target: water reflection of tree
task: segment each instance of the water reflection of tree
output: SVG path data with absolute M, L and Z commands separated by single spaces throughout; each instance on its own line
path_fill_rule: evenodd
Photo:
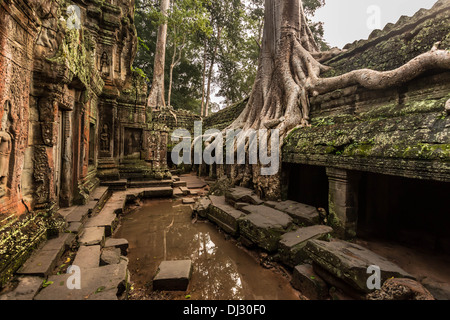
M 181 223 L 174 226 L 167 238 L 167 243 L 169 248 L 177 248 L 175 252 L 185 252 L 184 258 L 192 260 L 193 264 L 192 285 L 193 297 L 198 299 L 211 300 L 223 299 L 228 300 L 240 300 L 245 298 L 243 285 L 240 274 L 238 273 L 236 264 L 225 254 L 220 250 L 212 238 L 210 232 L 202 232 L 196 229 L 190 222 Z M 179 254 L 174 255 L 168 249 L 168 259 L 181 259 Z

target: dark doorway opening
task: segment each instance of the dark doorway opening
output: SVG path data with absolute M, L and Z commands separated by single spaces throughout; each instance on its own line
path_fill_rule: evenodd
M 363 173 L 361 177 L 359 193 L 358 236 L 375 238 L 397 241 L 439 251 L 450 252 L 450 208 L 448 202 L 448 197 L 450 190 L 449 183 L 433 181 L 413 179 L 369 173 Z
M 328 212 L 328 193 L 329 185 L 325 167 L 314 166 L 298 164 L 292 164 L 284 163 L 283 166 L 284 175 L 287 181 L 287 199 L 294 201 L 324 209 Z

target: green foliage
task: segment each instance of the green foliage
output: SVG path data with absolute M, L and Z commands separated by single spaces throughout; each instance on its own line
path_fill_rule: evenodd
M 164 22 L 168 22 L 168 35 L 166 51 L 165 81 L 166 94 L 168 90 L 170 66 L 174 56 L 178 57 L 179 49 L 183 51 L 173 70 L 173 77 L 171 103 L 175 109 L 184 109 L 199 114 L 202 96 L 203 65 L 205 58 L 208 70 L 214 56 L 214 71 L 212 83 L 218 96 L 223 97 L 226 105 L 240 101 L 249 95 L 255 80 L 263 34 L 264 18 L 264 0 L 172 0 L 170 11 L 167 18 L 160 13 L 159 0 L 135 0 L 135 21 L 138 37 L 138 50 L 134 64 L 134 68 L 140 75 L 145 76 L 149 85 L 153 75 L 153 68 L 158 26 Z M 305 13 L 309 17 L 313 16 L 316 10 L 325 4 L 325 0 L 303 0 Z M 323 24 L 310 22 L 311 29 L 322 49 L 329 48 L 323 39 Z M 218 110 L 219 106 L 211 103 L 211 108 Z M 217 55 L 214 54 L 217 46 Z

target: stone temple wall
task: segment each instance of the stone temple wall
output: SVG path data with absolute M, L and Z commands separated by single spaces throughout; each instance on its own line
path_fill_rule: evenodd
M 108 170 L 116 170 L 124 149 L 124 128 L 129 127 L 148 130 L 145 108 L 146 84 L 138 74 L 132 71 L 131 67 L 136 51 L 137 37 L 134 25 L 134 0 L 73 0 L 1 0 L 0 5 L 0 256 L 0 286 L 39 243 L 59 227 L 57 212 L 58 208 L 85 203 L 91 192 L 99 183 L 100 171 L 106 162 Z

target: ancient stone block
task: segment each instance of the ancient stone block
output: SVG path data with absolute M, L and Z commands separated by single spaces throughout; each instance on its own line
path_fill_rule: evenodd
M 235 236 L 239 235 L 239 228 L 238 219 L 245 215 L 244 213 L 227 204 L 225 201 L 225 197 L 214 196 L 210 196 L 211 201 L 211 205 L 209 207 L 208 218 L 215 223 L 225 231 Z
M 311 300 L 323 300 L 327 298 L 328 294 L 328 287 L 326 283 L 315 273 L 311 265 L 306 264 L 304 265 L 299 265 L 295 267 L 293 273 L 291 282 L 292 286 L 300 291 L 304 295 Z
M 369 277 L 368 268 L 373 265 L 379 267 L 381 271 L 381 283 L 383 283 L 388 279 L 393 277 L 402 278 L 413 278 L 411 275 L 393 263 L 369 250 L 358 245 L 339 240 L 335 240 L 328 242 L 317 240 L 310 240 L 306 245 L 305 250 L 310 258 L 318 265 L 337 278 L 343 281 L 357 290 L 364 293 L 368 293 L 372 291 L 368 288 L 367 283 Z
M 316 225 L 318 226 L 305 227 L 282 235 L 279 244 L 279 252 L 281 261 L 287 265 L 293 267 L 300 264 L 304 262 L 309 258 L 307 254 L 304 250 L 304 248 L 309 240 L 317 239 L 324 240 L 327 236 L 329 234 L 333 232 L 333 228 L 326 226 Z
M 319 223 L 319 214 L 318 210 L 314 207 L 310 206 L 300 203 L 293 201 L 289 200 L 280 202 L 271 201 L 265 202 L 265 206 L 266 205 L 286 213 L 290 215 L 293 219 L 294 223 L 305 226 L 309 226 L 314 225 Z
M 282 212 L 266 206 L 261 206 L 251 205 L 242 208 L 242 211 L 248 215 L 241 217 L 238 221 L 240 233 L 245 237 L 262 248 L 270 252 L 275 252 L 278 248 L 278 243 L 282 235 L 290 231 L 293 225 L 292 218 L 288 215 Z
M 189 260 L 184 260 L 182 261 L 163 261 L 160 265 L 157 274 L 153 280 L 153 290 L 160 291 L 186 291 L 188 287 L 191 276 L 192 266 L 192 262 Z

